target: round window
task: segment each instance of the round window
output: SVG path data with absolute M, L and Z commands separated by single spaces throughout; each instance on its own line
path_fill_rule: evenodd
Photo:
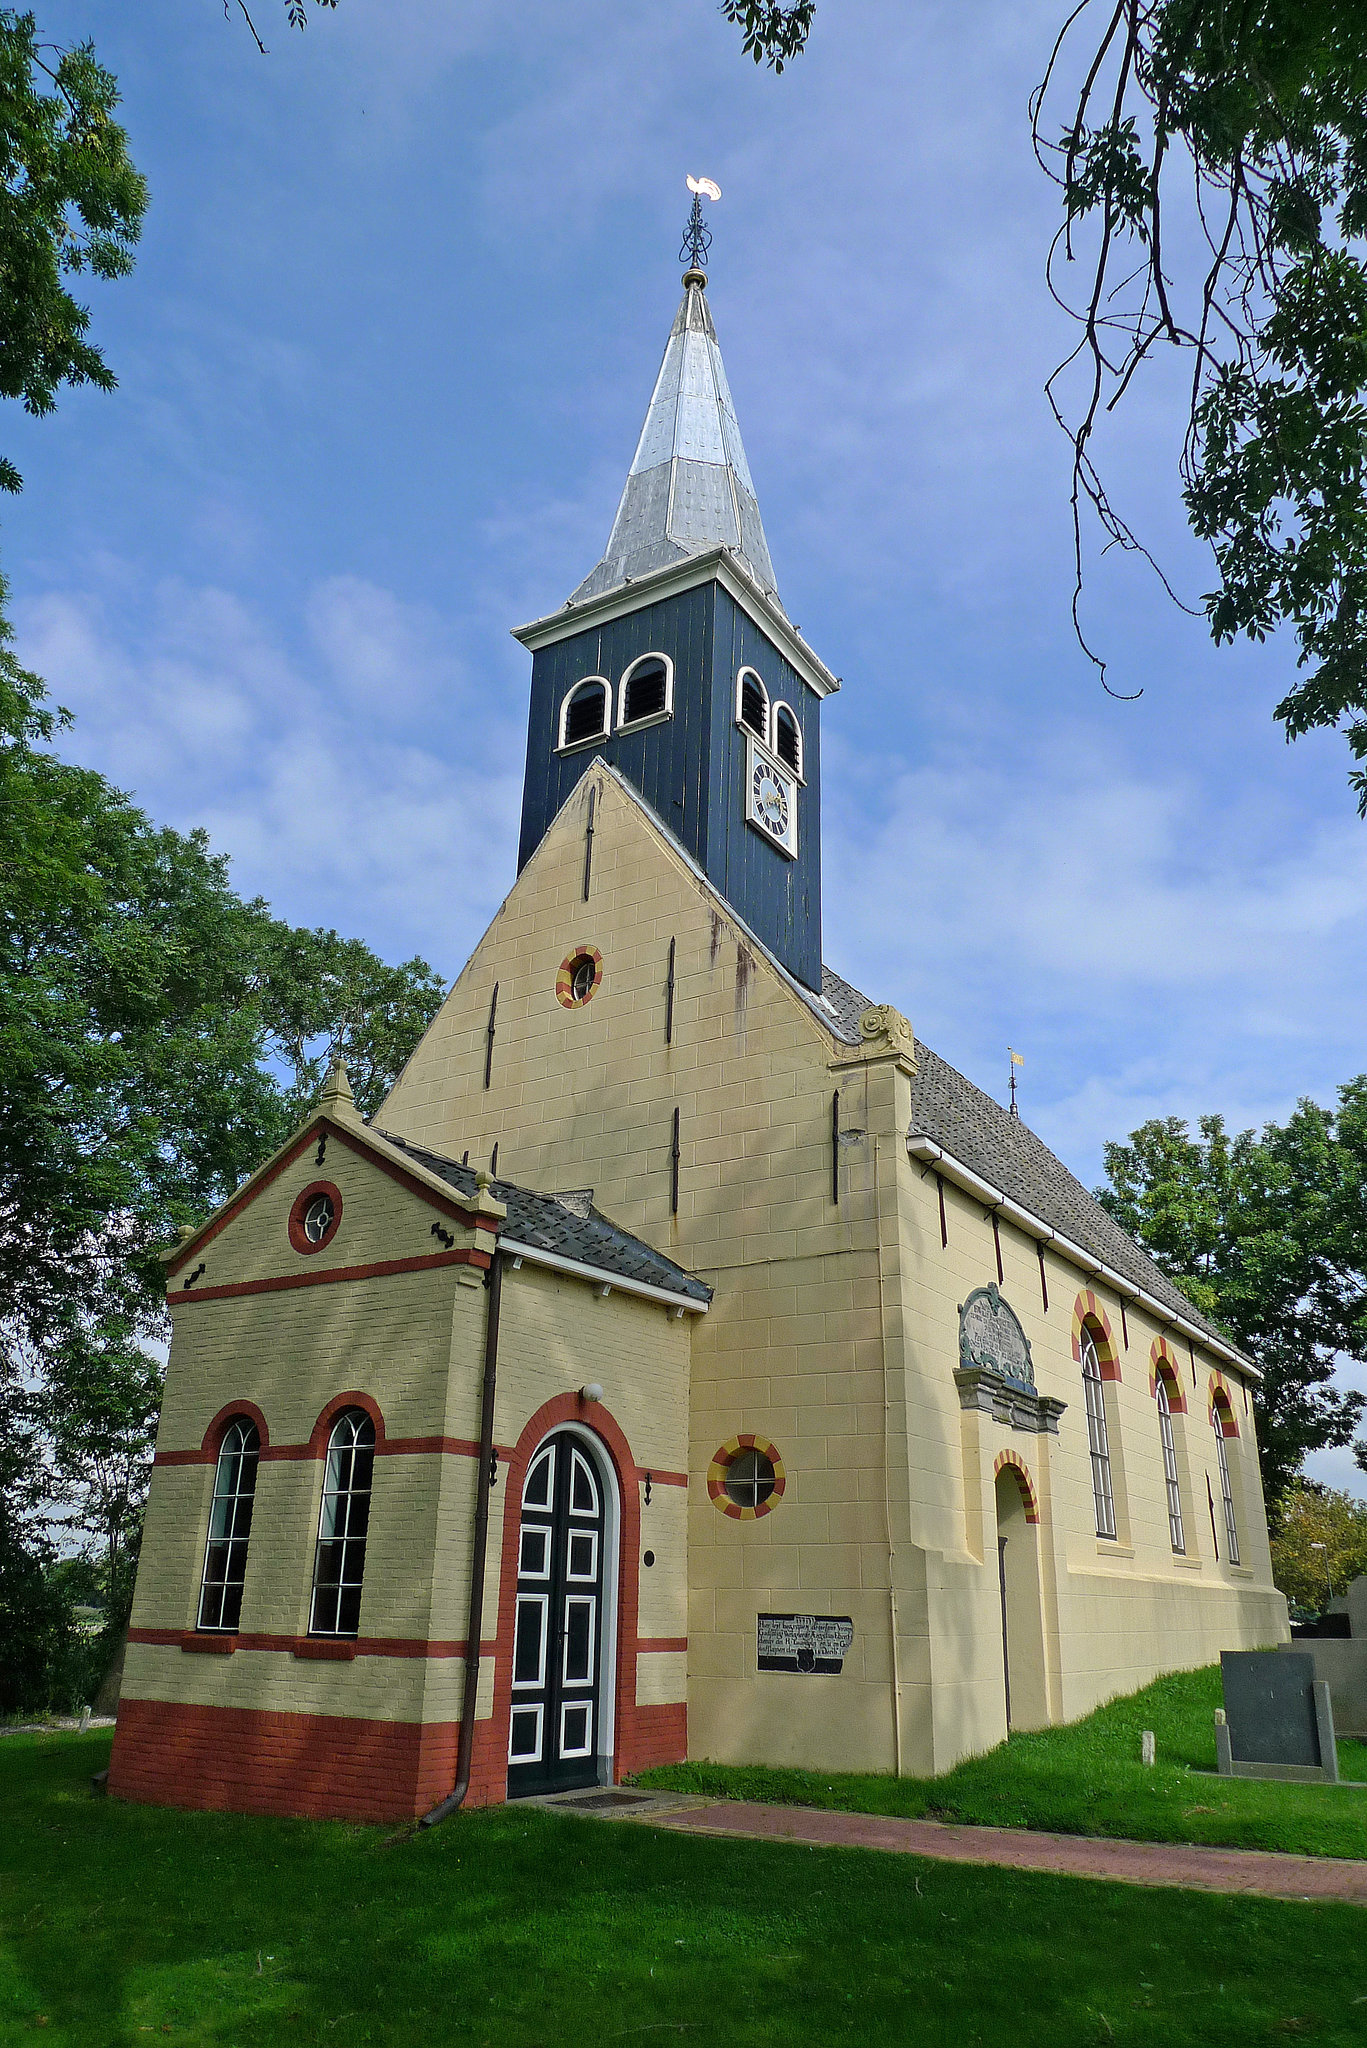
M 582 944 L 573 950 L 561 964 L 556 981 L 557 1000 L 565 1007 L 582 1007 L 590 1001 L 601 984 L 603 976 L 602 956 L 595 948 Z
M 288 1232 L 291 1243 L 296 1252 L 307 1255 L 320 1251 L 332 1241 L 340 1224 L 342 1209 L 342 1199 L 339 1191 L 333 1183 L 315 1182 L 304 1188 L 295 1198 L 288 1218 Z
M 774 1491 L 777 1477 L 773 1462 L 763 1451 L 751 1448 L 740 1451 L 727 1467 L 723 1487 L 728 1499 L 739 1506 L 755 1509 L 770 1498 Z
M 758 1519 L 774 1511 L 785 1492 L 786 1478 L 780 1454 L 772 1443 L 751 1434 L 735 1437 L 718 1449 L 708 1469 L 707 1482 L 709 1497 L 721 1512 L 734 1519 Z

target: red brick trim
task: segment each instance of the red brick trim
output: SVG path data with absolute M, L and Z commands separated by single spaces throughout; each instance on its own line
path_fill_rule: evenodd
M 259 1455 L 267 1450 L 269 1443 L 269 1429 L 263 1412 L 255 1403 L 245 1400 L 237 1400 L 222 1407 L 207 1427 L 200 1449 L 216 1458 L 229 1425 L 237 1419 L 248 1419 L 256 1427 L 259 1439 Z
M 109 1791 L 116 1797 L 193 1809 L 380 1822 L 403 1822 L 430 1810 L 454 1783 L 458 1723 L 426 1724 L 173 1703 L 124 1697 L 121 1702 L 110 1769 Z M 488 1722 L 477 1725 L 471 1803 L 488 1804 L 491 1776 Z
M 465 1641 L 374 1637 L 347 1639 L 312 1638 L 264 1632 L 245 1631 L 216 1633 L 187 1630 L 133 1627 L 127 1632 L 130 1643 L 222 1654 L 238 1650 L 327 1657 L 342 1649 L 348 1657 L 463 1658 L 466 1652 Z M 497 1645 L 491 1641 L 482 1645 L 482 1652 L 493 1656 Z
M 472 1265 L 485 1272 L 490 1265 L 490 1254 L 475 1248 L 458 1248 L 453 1250 L 313 1272 L 271 1276 L 252 1281 L 197 1288 L 191 1292 L 167 1290 L 168 1305 L 179 1306 L 313 1286 L 384 1277 L 461 1264 Z
M 645 1654 L 673 1652 L 686 1652 L 689 1639 L 685 1636 L 676 1638 L 664 1637 L 638 1637 L 636 1646 L 638 1655 Z
M 643 1484 L 647 1476 L 657 1485 L 687 1486 L 689 1475 L 685 1472 L 662 1471 L 642 1467 L 637 1470 L 637 1481 Z
M 313 1144 L 319 1131 L 325 1127 L 330 1135 L 433 1206 L 467 1224 L 476 1223 L 476 1212 L 453 1198 L 445 1198 L 406 1169 L 397 1155 L 391 1160 L 326 1116 L 320 1116 L 306 1129 L 289 1149 L 239 1192 L 211 1223 L 184 1243 L 166 1267 L 168 1278 L 173 1276 L 187 1260 L 201 1250 L 298 1159 Z
M 318 1180 L 308 1184 L 296 1197 L 290 1209 L 287 1225 L 289 1239 L 294 1251 L 305 1256 L 313 1256 L 324 1250 L 336 1235 L 342 1218 L 343 1204 L 341 1193 L 331 1181 Z M 334 1211 L 332 1220 L 322 1237 L 315 1241 L 309 1239 L 303 1228 L 304 1212 L 317 1195 L 325 1195 L 332 1201 Z
M 306 1456 L 317 1459 L 326 1456 L 331 1429 L 338 1416 L 350 1409 L 360 1409 L 374 1424 L 377 1454 L 385 1440 L 385 1428 L 383 1416 L 378 1404 L 369 1394 L 353 1390 L 336 1395 L 328 1402 L 315 1423 L 309 1439 Z
M 1164 1338 L 1159 1337 L 1154 1339 L 1150 1352 L 1149 1369 L 1149 1387 L 1151 1395 L 1156 1398 L 1159 1376 L 1165 1381 L 1170 1413 L 1187 1413 L 1180 1369 Z
M 440 1436 L 386 1439 L 376 1444 L 376 1456 L 447 1455 L 478 1457 L 481 1448 L 476 1441 Z M 312 1443 L 270 1445 L 260 1452 L 261 1462 L 300 1461 L 324 1457 L 327 1447 L 325 1439 L 320 1449 Z M 216 1463 L 217 1451 L 202 1448 L 194 1450 L 157 1451 L 153 1463 L 160 1466 Z M 230 1415 L 253 1412 L 251 1403 L 238 1402 L 223 1412 Z M 498 1446 L 500 1460 L 511 1454 L 507 1447 Z M 656 1474 L 654 1478 L 660 1481 L 664 1476 Z
M 292 1654 L 296 1659 L 308 1661 L 331 1662 L 354 1661 L 357 1651 L 355 1639 L 333 1638 L 311 1638 L 303 1637 L 295 1639 L 292 1645 Z
M 1010 1472 L 1020 1494 L 1025 1511 L 1025 1518 L 1028 1524 L 1038 1524 L 1041 1520 L 1037 1496 L 1029 1471 L 1020 1455 L 1013 1450 L 1003 1450 L 994 1461 L 994 1478 L 1004 1471 Z
M 1120 1382 L 1121 1376 L 1120 1360 L 1114 1338 L 1114 1333 L 1104 1305 L 1093 1291 L 1089 1289 L 1079 1293 L 1073 1309 L 1071 1331 L 1072 1350 L 1075 1363 L 1081 1365 L 1081 1338 L 1084 1326 L 1090 1327 L 1097 1351 L 1102 1381 Z
M 1239 1437 L 1240 1432 L 1231 1397 L 1229 1385 L 1222 1372 L 1216 1371 L 1210 1374 L 1208 1393 L 1208 1412 L 1212 1426 L 1218 1421 L 1223 1437 Z

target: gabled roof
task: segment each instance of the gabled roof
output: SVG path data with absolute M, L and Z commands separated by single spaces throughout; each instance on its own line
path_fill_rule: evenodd
M 1024 1122 L 964 1077 L 918 1039 L 915 1048 L 917 1071 L 912 1087 L 912 1122 L 908 1137 L 924 1136 L 985 1181 L 1226 1349 L 1230 1342 L 1216 1324 L 1207 1319 Z M 859 1042 L 859 1018 L 870 1005 L 868 1000 L 829 968 L 823 967 L 823 991 L 845 1043 Z
M 701 272 L 690 270 L 604 557 L 573 594 L 570 603 L 581 603 L 625 582 L 718 546 L 728 547 L 765 594 L 777 601 L 774 574 Z
M 706 1306 L 713 1290 L 665 1256 L 610 1221 L 592 1206 L 591 1190 L 550 1195 L 497 1179 L 488 1184 L 487 1193 L 507 1209 L 507 1218 L 498 1231 L 501 1248 L 516 1251 L 519 1246 L 551 1256 Z M 374 1133 L 462 1196 L 472 1195 L 477 1183 L 476 1170 L 386 1133 Z

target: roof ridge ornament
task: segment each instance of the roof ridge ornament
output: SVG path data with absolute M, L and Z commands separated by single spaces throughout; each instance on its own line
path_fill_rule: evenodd
M 699 178 L 689 175 L 685 180 L 687 189 L 693 194 L 692 206 L 679 253 L 679 260 L 689 265 L 684 282 L 705 287 L 707 281 L 705 273 L 712 237 L 702 211 L 703 196 L 715 203 L 720 201 L 722 194 L 720 186 L 710 178 Z

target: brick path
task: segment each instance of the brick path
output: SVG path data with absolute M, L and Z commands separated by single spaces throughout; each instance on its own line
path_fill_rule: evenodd
M 638 1810 L 631 1819 L 674 1831 L 882 1850 L 956 1862 L 982 1864 L 1156 1886 L 1168 1886 L 1293 1899 L 1339 1901 L 1367 1906 L 1367 1862 L 1225 1848 L 1094 1838 L 728 1801 L 652 1812 Z

